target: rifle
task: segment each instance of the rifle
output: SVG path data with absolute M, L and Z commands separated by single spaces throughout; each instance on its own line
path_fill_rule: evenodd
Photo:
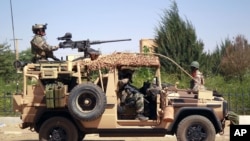
M 73 48 L 71 49 L 77 48 L 78 50 L 78 52 L 84 52 L 84 58 L 89 58 L 94 59 L 100 55 L 100 52 L 90 47 L 92 45 L 100 44 L 105 43 L 114 42 L 129 41 L 132 39 L 127 39 L 113 40 L 97 41 L 84 40 L 78 41 L 73 41 L 71 40 L 72 36 L 72 34 L 68 32 L 69 33 L 65 33 L 65 35 L 56 39 L 60 40 L 64 40 L 64 41 L 59 43 L 59 48 Z

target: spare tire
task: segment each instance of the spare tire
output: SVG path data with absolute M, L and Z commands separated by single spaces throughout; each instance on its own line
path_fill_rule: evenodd
M 80 120 L 88 121 L 96 119 L 100 117 L 103 113 L 105 109 L 106 103 L 106 98 L 105 94 L 100 87 L 92 83 L 84 83 L 86 84 L 81 84 L 75 87 L 70 93 L 68 101 L 68 108 L 71 114 L 76 118 Z

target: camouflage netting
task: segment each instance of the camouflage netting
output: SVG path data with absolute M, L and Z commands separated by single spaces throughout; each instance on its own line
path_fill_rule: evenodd
M 89 70 L 96 70 L 100 68 L 104 68 L 109 69 L 118 66 L 160 66 L 160 64 L 159 60 L 157 56 L 144 54 L 128 53 L 114 53 L 112 54 L 98 57 L 98 59 L 91 61 L 87 61 L 83 63 L 87 66 L 88 71 Z

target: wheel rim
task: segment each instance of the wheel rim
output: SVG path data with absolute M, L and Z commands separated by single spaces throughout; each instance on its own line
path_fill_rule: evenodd
M 51 129 L 49 133 L 49 141 L 66 141 L 67 139 L 67 134 L 65 130 L 63 128 L 59 127 L 55 127 Z
M 207 135 L 205 127 L 204 129 L 202 125 L 198 124 L 194 124 L 190 126 L 189 126 L 186 133 L 186 138 L 187 136 L 188 141 L 201 141 L 207 138 Z
M 79 104 L 77 106 L 82 112 L 86 112 L 91 111 L 95 108 L 97 103 L 96 98 L 93 94 L 87 93 L 83 93 L 85 94 L 80 94 L 78 98 L 77 97 L 77 102 L 75 103 Z

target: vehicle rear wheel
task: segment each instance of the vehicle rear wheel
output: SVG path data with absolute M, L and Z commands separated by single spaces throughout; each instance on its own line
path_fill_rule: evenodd
M 87 84 L 82 84 L 75 87 L 70 93 L 68 101 L 68 108 L 71 114 L 76 118 L 80 120 L 88 121 L 96 119 L 100 117 L 103 113 L 105 109 L 106 105 L 106 96 L 105 94 L 100 87 L 92 83 L 85 83 Z
M 215 139 L 215 135 L 216 135 L 214 127 L 211 121 L 205 117 L 203 116 L 197 115 L 193 115 L 185 118 L 180 122 L 177 129 L 176 136 L 178 141 L 214 141 Z
M 69 120 L 63 117 L 54 117 L 45 121 L 42 125 L 39 131 L 39 140 L 42 141 L 77 141 L 78 139 L 78 133 L 77 129 L 73 123 Z

